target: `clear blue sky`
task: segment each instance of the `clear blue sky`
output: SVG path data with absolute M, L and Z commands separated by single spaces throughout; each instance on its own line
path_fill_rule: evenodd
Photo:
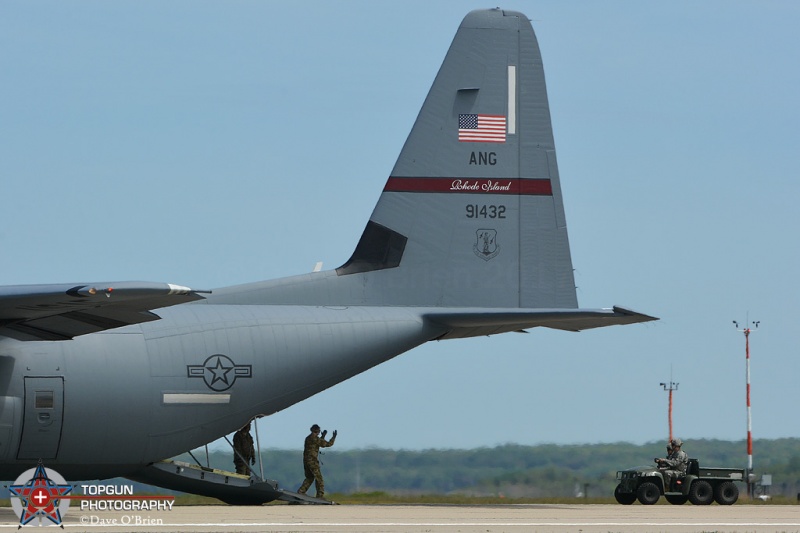
M 744 439 L 746 427 L 744 338 L 731 321 L 761 320 L 761 327 L 751 336 L 754 438 L 800 437 L 797 415 L 800 246 L 798 236 L 800 109 L 800 3 L 789 1 L 629 2 L 511 2 L 501 7 L 523 11 L 531 18 L 543 53 L 580 306 L 623 305 L 662 318 L 656 323 L 575 333 L 545 331 L 427 344 L 259 423 L 262 446 L 299 448 L 311 422 L 338 431 L 341 448 L 376 446 L 414 449 L 546 443 L 647 442 L 667 437 L 667 396 L 658 383 L 676 380 L 675 432 L 690 443 L 695 438 Z M 472 1 L 333 2 L 234 2 L 69 2 L 7 1 L 0 3 L 0 284 L 146 279 L 211 288 L 311 271 L 318 260 L 333 269 L 350 256 L 462 17 L 471 9 L 494 6 Z

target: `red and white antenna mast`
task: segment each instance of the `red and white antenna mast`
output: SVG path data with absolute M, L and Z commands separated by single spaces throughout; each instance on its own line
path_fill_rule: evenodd
M 747 476 L 747 487 L 748 495 L 751 499 L 754 496 L 752 479 L 753 475 L 753 457 L 752 434 L 751 399 L 750 364 L 749 336 L 752 330 L 747 323 L 743 329 L 739 329 L 739 325 L 737 321 L 732 321 L 736 328 L 744 333 L 746 342 L 746 395 L 747 417 L 747 453 L 748 457 Z M 757 330 L 760 321 L 753 321 L 752 324 Z

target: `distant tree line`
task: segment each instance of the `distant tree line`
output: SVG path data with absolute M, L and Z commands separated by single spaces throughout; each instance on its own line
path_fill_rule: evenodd
M 321 456 L 327 492 L 351 493 L 381 491 L 393 494 L 439 494 L 504 495 L 508 497 L 566 497 L 583 495 L 584 489 L 589 497 L 607 496 L 613 493 L 617 470 L 653 463 L 653 458 L 665 456 L 665 441 L 638 445 L 622 442 L 610 444 L 563 445 L 546 444 L 533 446 L 509 445 L 468 450 L 456 449 L 434 449 L 418 451 L 377 449 L 335 451 L 327 449 Z M 800 492 L 800 438 L 754 441 L 754 470 L 759 480 L 762 474 L 772 474 L 771 494 L 793 497 Z M 686 440 L 683 450 L 706 466 L 746 467 L 746 447 L 744 441 L 701 440 Z M 265 477 L 278 481 L 282 488 L 296 490 L 303 480 L 302 449 L 292 450 L 266 449 L 262 451 Z M 232 452 L 217 451 L 209 454 L 210 467 L 228 470 L 233 469 Z M 195 456 L 205 466 L 205 452 L 195 452 Z M 194 462 L 187 454 L 179 460 Z

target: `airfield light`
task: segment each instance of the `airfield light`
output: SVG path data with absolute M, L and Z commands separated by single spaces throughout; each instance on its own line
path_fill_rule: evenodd
M 748 457 L 747 478 L 747 491 L 750 498 L 754 496 L 753 492 L 754 488 L 752 481 L 753 461 L 752 430 L 750 384 L 750 361 L 749 336 L 752 330 L 746 325 L 744 329 L 738 329 L 739 325 L 737 321 L 732 321 L 736 328 L 744 333 L 746 342 L 746 397 L 747 419 L 747 453 Z M 751 323 L 757 329 L 761 321 L 754 321 Z

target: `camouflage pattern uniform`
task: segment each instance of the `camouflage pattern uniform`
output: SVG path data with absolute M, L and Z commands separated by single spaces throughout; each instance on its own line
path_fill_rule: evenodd
M 310 487 L 312 483 L 316 482 L 316 498 L 324 498 L 324 481 L 321 472 L 318 454 L 320 448 L 333 446 L 337 434 L 334 430 L 333 437 L 328 441 L 318 435 L 320 426 L 314 425 L 311 432 L 306 438 L 304 444 L 303 463 L 305 475 L 305 480 L 297 492 L 304 495 Z
M 678 439 L 671 441 L 672 447 L 672 451 L 665 460 L 658 463 L 668 469 L 662 471 L 665 482 L 665 492 L 671 491 L 672 483 L 680 477 L 684 476 L 687 470 L 688 464 L 688 455 L 680 449 L 682 442 Z
M 234 453 L 234 465 L 238 474 L 249 475 L 249 471 L 247 463 L 255 464 L 255 457 L 254 442 L 252 437 L 249 432 L 250 428 L 250 424 L 248 424 L 235 433 L 233 440 L 234 450 L 239 453 Z

